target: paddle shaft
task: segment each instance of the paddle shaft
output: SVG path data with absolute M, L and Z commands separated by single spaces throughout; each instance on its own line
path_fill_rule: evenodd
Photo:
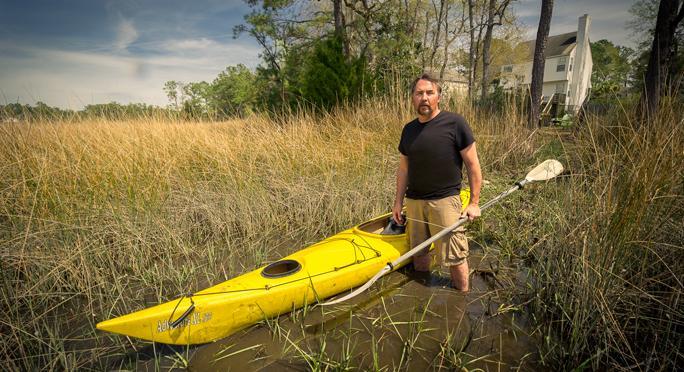
M 367 289 L 381 277 L 395 268 L 395 267 L 425 248 L 435 241 L 443 237 L 460 226 L 467 221 L 467 217 L 462 217 L 454 224 L 445 228 L 438 233 L 393 261 L 388 263 L 373 277 L 363 285 L 347 295 L 337 299 L 320 304 L 325 306 L 342 302 L 354 297 Z M 528 182 L 542 181 L 551 179 L 562 173 L 564 169 L 562 164 L 554 159 L 548 159 L 538 165 L 526 175 L 524 179 L 515 183 L 515 186 L 497 196 L 480 207 L 480 211 L 488 208 L 517 190 L 523 188 Z
M 443 237 L 465 223 L 469 219 L 466 217 L 461 217 L 457 222 L 445 228 L 425 241 L 390 263 L 387 263 L 378 273 L 362 286 L 346 296 L 320 304 L 324 306 L 336 304 L 347 300 L 366 290 L 380 278 L 394 269 L 398 265 L 427 247 L 435 241 Z M 480 207 L 481 211 L 487 209 L 512 193 L 521 188 L 531 180 L 525 179 L 516 183 L 513 187 L 487 202 Z

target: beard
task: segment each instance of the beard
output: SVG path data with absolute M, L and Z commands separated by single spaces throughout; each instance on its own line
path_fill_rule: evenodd
M 433 109 L 428 105 L 419 105 L 417 109 L 418 114 L 424 116 L 429 116 L 433 113 Z

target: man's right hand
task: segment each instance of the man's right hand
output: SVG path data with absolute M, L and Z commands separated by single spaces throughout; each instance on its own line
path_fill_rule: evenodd
M 397 201 L 399 202 L 395 202 L 395 203 L 392 210 L 393 217 L 396 222 L 403 225 L 405 223 L 404 219 L 402 215 L 403 204 L 402 201 Z

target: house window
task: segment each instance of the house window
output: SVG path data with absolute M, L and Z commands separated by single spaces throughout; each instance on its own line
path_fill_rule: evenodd
M 562 94 L 565 92 L 565 83 L 556 83 L 555 86 L 555 93 Z
M 566 63 L 566 57 L 560 57 L 558 60 L 557 68 L 556 71 L 559 72 L 563 72 L 565 71 Z
M 571 56 L 569 64 L 569 69 L 567 70 L 571 72 L 572 71 L 573 63 L 573 59 Z
M 504 66 L 503 67 L 503 72 L 508 72 L 508 73 L 512 72 L 513 68 L 513 66 L 511 65 L 506 65 Z

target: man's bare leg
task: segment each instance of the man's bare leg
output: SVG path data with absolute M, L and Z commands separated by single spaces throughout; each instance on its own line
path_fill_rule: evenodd
M 466 258 L 463 263 L 455 266 L 450 266 L 450 272 L 452 283 L 454 288 L 462 292 L 468 292 L 469 288 L 469 268 L 468 263 Z M 414 263 L 415 266 L 415 260 Z
M 417 271 L 426 272 L 430 270 L 431 258 L 432 257 L 428 254 L 424 254 L 426 255 L 418 256 L 414 256 L 413 259 L 414 270 Z

